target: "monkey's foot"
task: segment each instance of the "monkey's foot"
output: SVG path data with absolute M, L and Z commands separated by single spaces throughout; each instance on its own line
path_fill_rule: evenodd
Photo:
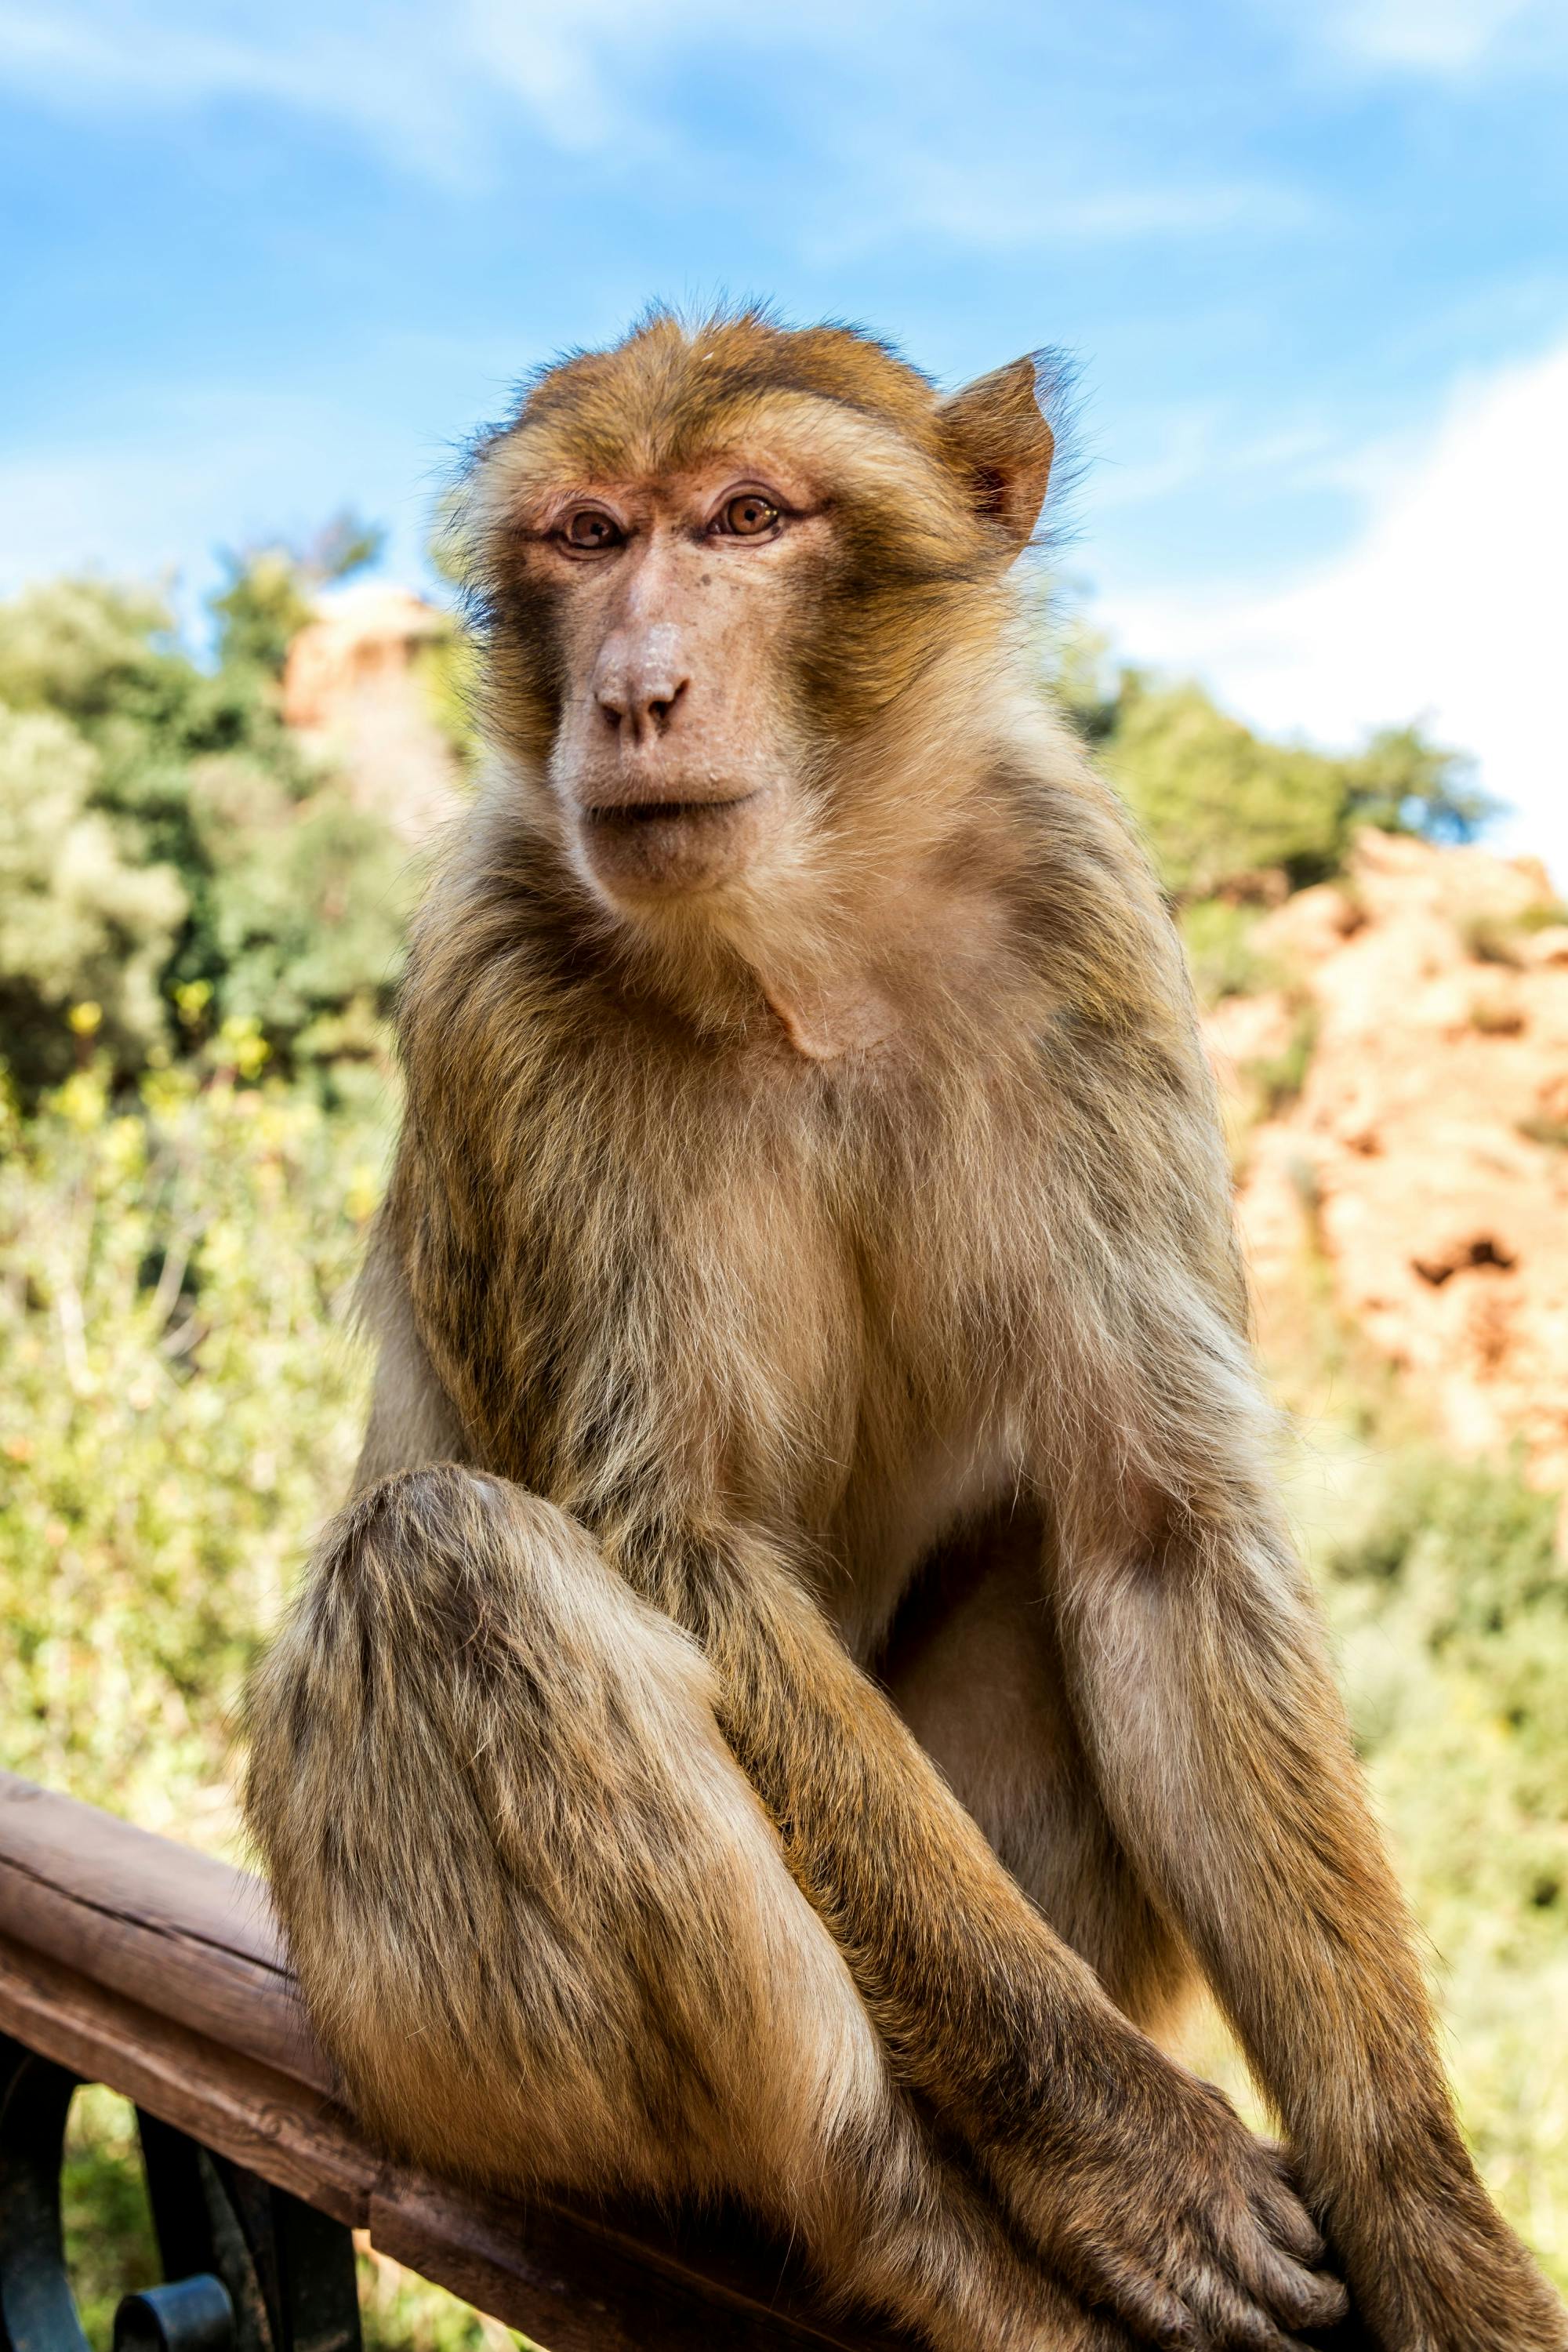
M 1493 2209 L 1461 2151 L 1455 2148 L 1455 2175 L 1440 2191 L 1363 2200 L 1361 2210 L 1331 2224 L 1345 2253 L 1358 2310 L 1365 2315 L 1374 2342 L 1388 2352 L 1568 2352 L 1568 2311 L 1547 2284 L 1531 2258 Z

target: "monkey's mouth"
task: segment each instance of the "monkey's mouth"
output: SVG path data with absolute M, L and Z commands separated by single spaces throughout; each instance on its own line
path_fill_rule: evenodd
M 755 852 L 758 813 L 768 794 L 756 789 L 728 797 L 649 798 L 585 804 L 581 810 L 579 836 L 585 857 L 598 883 L 614 899 L 637 901 L 708 891 L 732 880 L 748 866 Z
M 583 811 L 586 822 L 596 826 L 630 829 L 661 824 L 698 822 L 721 817 L 749 804 L 758 796 L 753 792 L 725 799 L 681 800 L 642 800 L 619 803 L 591 805 Z

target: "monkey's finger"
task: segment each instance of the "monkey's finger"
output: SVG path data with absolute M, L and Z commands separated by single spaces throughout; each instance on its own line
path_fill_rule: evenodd
M 1267 2284 L 1269 2305 L 1284 2322 L 1296 2328 L 1320 2328 L 1334 2326 L 1347 2316 L 1351 2301 L 1343 2283 L 1331 2273 L 1318 2270 L 1304 2271 L 1282 2261 L 1269 2265 Z
M 1205 2270 L 1188 2289 L 1188 2299 L 1207 2327 L 1213 2342 L 1226 2352 L 1307 2352 L 1298 2337 L 1283 2332 L 1265 2311 L 1235 2287 L 1232 2282 L 1211 2270 Z
M 1254 2192 L 1254 2200 L 1275 2237 L 1294 2255 L 1314 2268 L 1322 2263 L 1327 2252 L 1326 2243 L 1294 2180 L 1286 2151 L 1277 2142 L 1263 2139 L 1258 2143 L 1268 2162 L 1268 2177 Z
M 1268 2231 L 1289 2254 L 1314 2270 L 1323 2263 L 1328 2249 L 1321 2230 L 1294 2194 L 1279 2190 L 1271 2185 L 1258 2193 L 1255 2203 Z
M 1308 2266 L 1258 2233 L 1238 2233 L 1228 2252 L 1232 2269 L 1247 2294 L 1284 2326 L 1297 2328 L 1330 2326 L 1346 2315 L 1349 2298 L 1342 2283 L 1329 2273 Z
M 1137 2255 L 1129 2251 L 1119 2260 L 1107 2260 L 1102 2250 L 1097 2249 L 1093 2257 L 1082 2264 L 1083 2282 L 1091 2298 L 1110 2307 L 1126 2322 L 1140 2340 L 1158 2348 L 1158 2352 L 1215 2352 L 1211 2338 L 1182 2298 Z

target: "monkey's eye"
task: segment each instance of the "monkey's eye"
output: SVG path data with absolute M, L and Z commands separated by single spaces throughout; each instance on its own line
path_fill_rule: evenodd
M 739 494 L 728 500 L 709 529 L 721 534 L 742 537 L 760 537 L 771 531 L 781 520 L 780 509 L 759 492 L 751 491 Z
M 584 508 L 572 512 L 559 528 L 556 536 L 567 546 L 577 551 L 595 553 L 607 551 L 623 543 L 624 533 L 612 517 L 603 509 Z

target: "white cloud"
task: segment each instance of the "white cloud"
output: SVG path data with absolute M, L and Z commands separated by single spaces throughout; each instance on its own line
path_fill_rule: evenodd
M 1485 785 L 1517 810 L 1504 837 L 1549 858 L 1559 884 L 1568 889 L 1568 732 L 1563 689 L 1568 635 L 1568 343 L 1461 392 L 1429 443 L 1394 461 L 1385 454 L 1361 532 L 1341 557 L 1292 584 L 1244 583 L 1222 594 L 1108 599 L 1106 616 L 1137 657 L 1204 677 L 1227 704 L 1262 727 L 1299 730 L 1320 742 L 1348 745 L 1374 725 L 1421 716 L 1436 737 L 1477 756 Z
M 1196 236 L 1264 237 L 1298 229 L 1313 218 L 1319 207 L 1302 190 L 1281 183 L 1187 173 L 1152 177 L 1142 165 L 1107 174 L 1089 155 L 1065 150 L 1065 142 L 1041 152 L 1019 153 L 1016 146 L 978 139 L 955 156 L 952 149 L 910 145 L 883 125 L 868 144 L 862 196 L 853 217 L 838 217 L 832 231 L 818 236 L 815 249 L 841 257 L 891 236 L 928 232 L 976 250 L 1018 251 L 1049 243 L 1180 242 Z
M 16 85 L 71 110 L 99 107 L 184 108 L 237 97 L 276 100 L 357 125 L 399 158 L 426 167 L 437 159 L 432 133 L 479 134 L 497 96 L 518 101 L 558 146 L 584 151 L 621 144 L 645 128 L 646 108 L 627 102 L 626 81 L 648 62 L 700 39 L 870 42 L 874 30 L 862 22 L 858 37 L 818 0 L 742 8 L 729 0 L 457 0 L 439 12 L 416 0 L 320 0 L 310 7 L 281 0 L 274 12 L 258 11 L 245 0 L 152 0 L 132 14 L 111 0 L 0 0 L 0 59 Z
M 1314 36 L 1353 64 L 1455 76 L 1478 67 L 1515 44 L 1533 54 L 1561 30 L 1559 0 L 1332 0 L 1314 16 Z
M 343 124 L 399 167 L 459 189 L 484 185 L 523 118 L 557 151 L 595 155 L 607 173 L 708 168 L 703 135 L 685 133 L 670 89 L 714 58 L 755 59 L 763 100 L 780 68 L 811 66 L 818 88 L 808 122 L 821 157 L 816 197 L 801 204 L 796 234 L 817 261 L 924 232 L 980 250 L 1020 250 L 1068 242 L 1265 234 L 1298 227 L 1317 209 L 1296 186 L 1192 165 L 1152 173 L 1144 157 L 1051 115 L 1037 59 L 999 90 L 978 67 L 987 51 L 951 0 L 865 0 L 854 9 L 837 0 L 454 0 L 440 12 L 423 0 L 282 0 L 268 13 L 244 0 L 152 0 L 130 14 L 118 0 L 0 0 L 0 66 L 15 87 L 65 112 L 190 110 L 235 99 L 275 104 Z M 1016 43 L 1005 5 L 988 30 L 992 51 Z M 938 135 L 921 131 L 940 92 Z
M 182 110 L 234 99 L 268 101 L 349 123 L 395 158 L 437 178 L 460 181 L 471 177 L 471 149 L 462 131 L 467 110 L 452 70 L 453 45 L 436 18 L 389 1 L 379 36 L 354 5 L 324 5 L 307 20 L 291 20 L 283 8 L 270 20 L 242 5 L 195 6 L 187 0 L 163 0 L 131 15 L 109 0 L 0 0 L 0 61 L 14 90 L 28 91 L 66 112 Z
M 1111 459 L 1090 425 L 1085 454 L 1091 470 L 1089 504 L 1095 520 L 1121 510 L 1147 509 L 1153 501 L 1196 490 L 1211 494 L 1218 481 L 1292 481 L 1297 487 L 1357 490 L 1356 474 L 1368 459 L 1363 451 L 1352 462 L 1321 415 L 1284 418 L 1258 433 L 1238 419 L 1234 404 L 1214 401 L 1162 406 L 1152 418 L 1133 409 L 1130 414 L 1130 431 L 1145 438 L 1134 454 Z

